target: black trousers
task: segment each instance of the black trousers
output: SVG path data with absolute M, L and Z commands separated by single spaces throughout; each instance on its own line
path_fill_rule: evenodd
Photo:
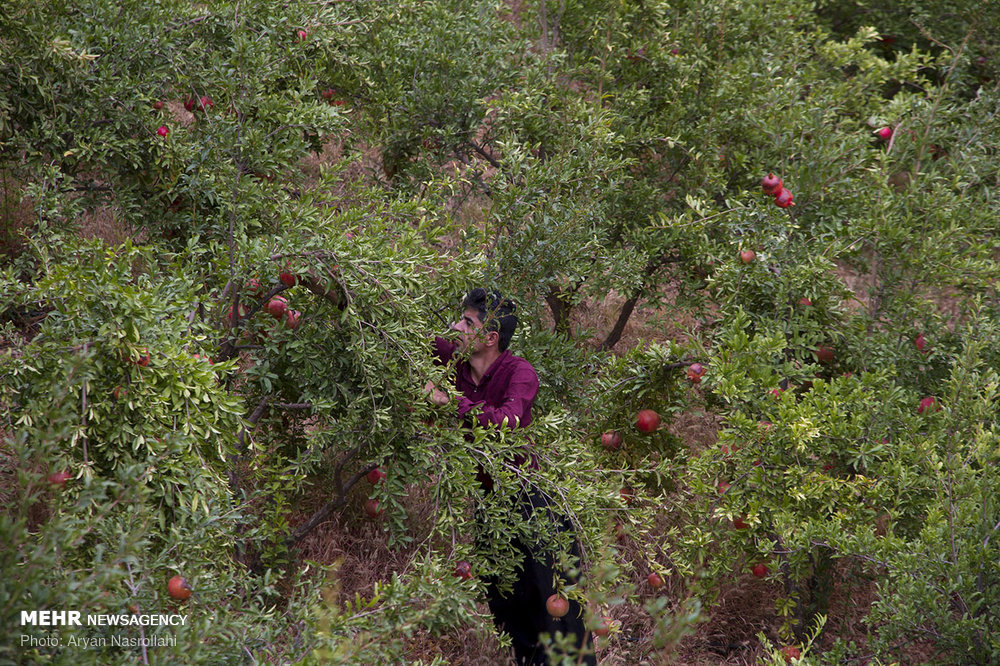
M 570 600 L 569 611 L 563 618 L 554 618 L 546 611 L 547 598 L 556 592 L 553 583 L 557 569 L 553 557 L 515 537 L 511 544 L 520 563 L 511 593 L 505 596 L 500 593 L 495 577 L 486 577 L 488 603 L 497 627 L 511 636 L 516 659 L 519 665 L 546 665 L 547 661 L 544 647 L 539 641 L 540 633 L 547 633 L 554 637 L 556 631 L 573 638 L 573 643 L 582 650 L 592 650 L 590 634 L 585 625 L 582 606 L 576 600 Z M 525 491 L 518 497 L 519 511 L 526 520 L 535 510 L 550 510 L 545 497 L 536 491 Z M 568 520 L 556 516 L 557 529 L 568 533 L 572 528 Z M 596 666 L 596 657 L 590 653 L 578 663 Z M 579 557 L 579 544 L 574 540 L 572 554 Z M 561 578 L 574 583 L 564 572 Z

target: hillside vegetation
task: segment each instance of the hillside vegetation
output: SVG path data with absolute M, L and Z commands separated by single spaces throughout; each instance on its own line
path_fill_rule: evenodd
M 562 592 L 584 603 L 602 664 L 996 664 L 1000 659 L 1000 293 L 1000 4 L 980 1 L 496 0 L 118 0 L 4 0 L 0 8 L 0 663 L 173 663 L 498 664 L 510 658 L 485 606 L 483 575 L 512 576 L 511 534 L 537 541 L 582 574 Z M 533 363 L 542 382 L 532 425 L 524 430 L 464 429 L 455 409 L 432 406 L 422 387 L 449 382 L 429 343 L 458 316 L 462 294 L 482 284 L 516 300 L 520 322 L 511 350 Z M 183 627 L 24 627 L 24 612 L 48 610 L 119 615 L 184 614 Z M 524 520 L 512 499 L 524 483 L 536 486 L 572 521 L 583 548 L 578 562 L 552 523 Z M 165 646 L 68 648 L 70 639 L 172 637 Z M 577 656 L 558 635 L 550 640 L 551 663 L 574 664 Z M 540 459 L 539 470 L 509 462 L 528 440 Z M 635 427 L 641 409 L 660 415 L 652 433 Z M 490 471 L 498 491 L 484 495 L 477 469 Z M 61 644 L 24 644 L 24 635 L 61 637 Z M 459 561 L 471 563 L 472 579 L 455 574 Z

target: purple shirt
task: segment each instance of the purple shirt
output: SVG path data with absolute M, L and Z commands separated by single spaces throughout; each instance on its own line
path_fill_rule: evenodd
M 531 423 L 531 408 L 537 395 L 539 386 L 537 374 L 532 366 L 527 360 L 513 355 L 509 350 L 505 350 L 488 369 L 477 385 L 472 378 L 470 364 L 464 359 L 456 364 L 455 387 L 462 394 L 458 400 L 459 414 L 464 417 L 476 407 L 480 408 L 476 416 L 481 425 L 495 424 L 500 425 L 506 420 L 511 428 L 524 427 Z M 435 352 L 441 364 L 447 363 L 455 353 L 457 345 L 438 336 L 435 340 Z M 530 456 L 529 467 L 539 469 L 536 456 L 527 452 L 514 457 L 513 464 L 518 467 Z M 477 477 L 487 490 L 493 489 L 493 480 L 480 465 Z
M 456 364 L 455 388 L 462 394 L 458 401 L 459 415 L 464 416 L 476 407 L 481 408 L 477 416 L 479 423 L 485 426 L 491 423 L 501 425 L 506 418 L 510 427 L 525 427 L 531 423 L 531 408 L 537 395 L 539 386 L 537 374 L 529 362 L 505 350 L 491 365 L 483 375 L 479 384 L 473 381 L 471 365 L 463 359 Z M 435 340 L 435 352 L 442 363 L 448 363 L 458 346 L 438 336 Z

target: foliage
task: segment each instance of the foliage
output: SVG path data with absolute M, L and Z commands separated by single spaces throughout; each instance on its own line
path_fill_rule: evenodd
M 191 621 L 156 658 L 205 664 L 248 660 L 383 663 L 407 659 L 414 641 L 469 627 L 496 635 L 477 606 L 487 577 L 511 580 L 510 538 L 534 542 L 577 573 L 555 584 L 586 606 L 588 623 L 623 605 L 649 619 L 651 648 L 669 659 L 732 584 L 776 590 L 779 642 L 802 647 L 809 663 L 842 663 L 862 656 L 912 662 L 911 643 L 941 663 L 996 663 L 996 469 L 1000 327 L 996 228 L 1000 118 L 995 7 L 969 2 L 633 2 L 339 2 L 12 2 L 0 5 L 0 140 L 5 258 L 0 279 L 0 475 L 3 646 L 15 646 L 21 609 L 78 609 L 84 612 L 186 612 Z M 517 301 L 520 322 L 512 350 L 534 364 L 542 386 L 530 427 L 516 431 L 467 426 L 450 407 L 431 407 L 423 385 L 447 386 L 452 367 L 435 364 L 430 338 L 447 330 L 465 290 L 495 286 Z M 302 540 L 339 511 L 343 530 L 360 529 L 349 513 L 364 494 L 380 503 L 374 526 L 408 565 L 360 594 L 341 596 L 336 562 L 305 563 Z M 846 586 L 872 591 L 867 636 L 841 640 L 831 599 Z M 691 322 L 682 340 L 636 338 L 635 312 L 652 322 Z M 704 412 L 720 424 L 715 442 L 686 442 L 677 421 Z M 3 659 L 69 661 L 69 651 L 4 647 Z M 780 209 L 759 183 L 772 172 L 794 193 L 794 206 Z M 176 572 L 190 578 L 196 591 L 182 606 L 167 598 L 164 582 Z M 527 520 L 517 502 L 525 487 L 546 498 L 551 508 Z M 633 583 L 652 570 L 671 580 L 671 594 L 650 594 Z M 652 434 L 634 428 L 639 409 L 655 409 L 664 423 Z M 553 660 L 573 660 L 573 648 L 557 636 L 546 638 Z M 108 648 L 92 654 L 104 664 L 143 658 Z M 451 575 L 458 559 L 472 563 L 472 582 Z M 23 205 L 34 212 L 28 224 L 14 223 L 10 211 Z M 376 465 L 388 475 L 374 487 L 362 479 Z M 605 450 L 600 435 L 619 433 L 623 447 Z M 527 446 L 539 467 L 511 463 Z M 760 659 L 784 659 L 765 639 Z M 128 239 L 109 242 L 102 219 Z M 46 478 L 65 469 L 72 478 L 62 486 Z M 764 580 L 747 578 L 756 564 L 768 565 Z M 706 369 L 695 381 L 685 370 L 695 361 Z M 581 544 L 574 558 L 565 519 Z M 491 474 L 493 493 L 476 479 Z

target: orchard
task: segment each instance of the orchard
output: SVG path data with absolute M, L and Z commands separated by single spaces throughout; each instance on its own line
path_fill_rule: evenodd
M 564 571 L 528 610 L 552 626 L 539 647 L 555 665 L 586 657 L 561 631 L 578 607 L 592 640 L 582 648 L 604 664 L 994 664 L 1000 662 L 1000 375 L 1000 4 L 976 2 L 561 2 L 493 3 L 476 0 L 186 2 L 6 0 L 0 13 L 0 663 L 508 663 L 511 638 L 493 625 L 486 592 L 513 588 L 517 542 L 530 543 Z M 518 324 L 509 351 L 533 364 L 540 381 L 529 424 L 484 426 L 449 396 L 437 403 L 424 387 L 454 388 L 454 364 L 439 364 L 432 341 L 462 317 L 462 295 L 481 285 L 515 301 Z M 25 626 L 33 610 L 116 616 L 184 615 L 180 626 Z M 529 521 L 517 505 L 526 488 L 547 502 Z M 140 647 L 112 647 L 112 637 L 170 639 Z

